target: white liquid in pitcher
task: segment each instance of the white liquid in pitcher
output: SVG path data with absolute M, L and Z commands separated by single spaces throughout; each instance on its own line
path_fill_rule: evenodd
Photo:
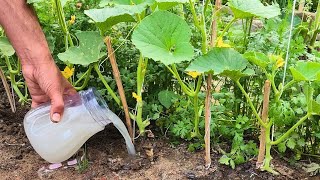
M 36 116 L 29 116 L 26 120 L 25 129 L 31 144 L 40 156 L 49 162 L 54 163 L 65 161 L 78 151 L 81 146 L 93 135 L 98 132 L 104 129 L 104 127 L 93 121 L 91 116 L 89 112 L 85 109 L 84 105 L 78 105 L 80 106 L 66 108 L 63 116 L 60 122 L 56 123 L 51 122 L 50 118 L 48 114 L 50 107 L 45 107 L 37 110 Z M 38 118 L 35 121 L 34 118 Z M 30 124 L 27 122 L 31 122 Z
M 51 163 L 58 163 L 66 160 L 76 153 L 79 149 L 91 136 L 104 129 L 105 127 L 95 121 L 90 113 L 83 104 L 79 105 L 65 108 L 64 115 L 59 123 L 54 123 L 51 121 L 49 116 L 50 106 L 45 106 L 27 114 L 24 123 L 24 127 L 29 140 L 32 146 L 41 157 Z M 117 129 L 118 129 L 124 138 L 127 146 L 128 153 L 131 155 L 135 155 L 135 149 L 132 143 L 128 132 L 121 119 L 110 110 L 108 109 L 102 109 L 107 118 L 102 124 L 106 125 L 112 122 Z

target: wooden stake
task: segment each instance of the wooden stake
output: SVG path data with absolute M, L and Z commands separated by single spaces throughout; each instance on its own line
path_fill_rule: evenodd
M 16 112 L 16 108 L 14 104 L 14 100 L 12 95 L 10 91 L 10 88 L 6 80 L 6 78 L 1 68 L 0 69 L 0 76 L 2 80 L 3 85 L 7 95 L 10 105 L 12 112 L 14 113 Z
M 264 90 L 263 104 L 262 115 L 262 121 L 266 123 L 267 125 L 268 121 L 268 112 L 269 106 L 270 88 L 270 81 L 268 80 L 265 81 Z M 260 142 L 259 153 L 257 162 L 256 163 L 256 168 L 258 169 L 262 167 L 263 165 L 263 161 L 265 156 L 266 138 L 266 129 L 262 126 L 261 125 Z
M 120 96 L 125 115 L 126 123 L 128 130 L 132 141 L 133 143 L 133 138 L 134 136 L 130 118 L 129 111 L 124 91 L 123 86 L 121 79 L 120 74 L 116 60 L 112 46 L 110 37 L 106 37 L 105 40 L 107 47 L 109 58 L 112 67 L 114 78 L 115 78 L 118 89 Z
M 305 1 L 303 0 L 301 0 L 299 4 L 298 12 L 303 12 L 305 4 Z
M 211 151 L 210 142 L 210 134 L 211 116 L 211 88 L 212 78 L 212 74 L 209 74 L 207 78 L 207 86 L 205 104 L 205 134 L 204 138 L 205 140 L 205 164 L 206 168 L 210 168 L 211 164 L 211 158 L 210 149 Z
M 216 42 L 215 43 L 217 36 L 217 22 L 218 18 L 217 17 L 213 17 L 211 29 L 212 30 L 211 35 L 211 41 L 210 43 L 211 47 L 214 47 Z M 216 0 L 215 3 L 215 9 L 214 7 L 215 12 L 216 12 L 221 9 L 222 5 L 222 1 L 220 0 Z
M 204 138 L 205 142 L 205 164 L 206 168 L 210 168 L 211 164 L 211 156 L 210 152 L 211 150 L 210 137 L 211 113 L 211 96 L 212 74 L 209 73 L 207 79 L 207 86 L 205 104 L 205 134 Z M 211 37 L 210 46 L 214 48 L 217 35 L 217 18 L 213 16 L 212 25 Z M 216 0 L 215 2 L 215 6 L 214 10 L 217 11 L 221 8 L 221 4 L 222 4 L 221 0 Z

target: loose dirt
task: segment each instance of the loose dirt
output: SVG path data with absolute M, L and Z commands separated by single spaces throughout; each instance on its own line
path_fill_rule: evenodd
M 18 107 L 18 111 L 14 114 L 11 112 L 10 107 L 1 85 L 0 86 L 0 180 L 24 180 L 47 179 L 67 180 L 72 179 L 87 180 L 91 179 L 104 180 L 131 179 L 129 180 L 156 180 L 164 179 L 168 180 L 183 179 L 233 179 L 309 179 L 309 176 L 300 168 L 288 165 L 286 161 L 277 158 L 273 161 L 275 169 L 279 171 L 281 175 L 277 176 L 273 176 L 268 173 L 259 171 L 255 169 L 255 159 L 237 167 L 234 170 L 226 166 L 218 164 L 218 160 L 221 155 L 214 153 L 212 155 L 213 163 L 209 169 L 205 169 L 203 160 L 204 152 L 200 151 L 194 153 L 188 152 L 186 143 L 182 142 L 177 146 L 173 146 L 167 138 L 155 135 L 155 137 L 140 137 L 135 143 L 138 154 L 135 158 L 129 157 L 126 152 L 124 140 L 114 127 L 110 125 L 104 130 L 98 133 L 88 140 L 86 144 L 86 150 L 89 162 L 87 168 L 81 172 L 74 167 L 69 167 L 64 163 L 64 167 L 54 170 L 47 170 L 49 164 L 42 159 L 32 148 L 25 134 L 22 123 L 24 115 L 27 111 L 28 107 Z M 314 177 L 311 179 L 317 179 L 320 177 Z

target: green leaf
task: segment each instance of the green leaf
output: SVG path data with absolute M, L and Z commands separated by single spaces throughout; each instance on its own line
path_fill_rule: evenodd
M 310 62 L 302 61 L 298 61 L 296 65 L 296 67 L 290 67 L 290 70 L 294 80 L 297 81 L 320 81 L 320 63 L 316 62 Z
M 301 147 L 305 146 L 305 144 L 306 144 L 304 139 L 301 138 L 297 140 L 297 144 Z
M 245 58 L 250 62 L 262 68 L 266 68 L 270 62 L 269 59 L 264 53 L 251 51 L 252 52 L 246 52 L 244 55 Z
M 132 5 L 132 3 L 135 4 L 140 4 L 146 2 L 146 0 L 101 0 L 99 4 L 99 7 L 104 7 L 108 5 Z
M 271 18 L 279 16 L 281 14 L 279 6 L 276 4 L 264 6 L 261 2 L 260 0 L 229 0 L 228 5 L 230 7 L 236 18 L 241 18 L 241 19 L 254 17 Z
M 124 4 L 122 4 L 116 5 L 113 7 L 106 7 L 102 9 L 95 9 L 85 10 L 84 13 L 92 19 L 96 24 L 99 28 L 100 30 L 105 31 L 112 27 L 112 26 L 117 24 L 121 22 L 134 22 L 135 20 L 133 16 L 134 16 L 141 13 L 146 9 L 147 5 L 152 4 L 154 0 L 149 0 L 139 4 L 133 5 L 132 6 L 130 2 L 120 2 Z
M 220 75 L 228 77 L 234 81 L 236 81 L 243 77 L 247 76 L 251 76 L 255 74 L 254 70 L 250 69 L 246 69 L 242 72 L 238 70 L 234 70 L 230 71 L 231 70 L 226 70 L 220 74 Z
M 27 0 L 27 3 L 30 4 L 41 2 L 41 0 Z
M 27 0 L 28 5 L 29 4 L 38 3 L 42 1 L 43 0 Z M 60 0 L 61 2 L 62 7 L 64 7 L 66 3 L 68 0 Z
M 15 52 L 14 48 L 12 46 L 8 40 L 7 37 L 0 37 L 0 54 L 7 56 L 12 56 Z
M 289 149 L 294 149 L 296 145 L 296 143 L 294 139 L 292 138 L 290 138 L 286 143 L 287 147 L 291 148 Z
M 103 39 L 98 32 L 89 31 L 86 31 L 82 32 L 76 33 L 76 35 L 79 41 L 79 47 L 71 47 L 66 51 L 63 53 L 58 54 L 59 59 L 65 62 L 68 62 L 73 64 L 88 65 L 92 63 L 97 62 L 101 56 L 100 51 L 103 46 Z
M 187 23 L 180 17 L 172 13 L 165 11 L 157 11 L 142 20 L 138 26 L 133 33 L 132 37 L 132 41 L 135 46 L 139 49 L 144 56 L 161 62 L 167 65 L 175 63 L 179 63 L 183 61 L 189 61 L 192 59 L 194 52 L 192 45 L 190 43 L 191 31 Z
M 235 169 L 235 163 L 231 158 L 230 160 L 230 165 L 232 169 Z
M 166 10 L 170 9 L 175 6 L 181 4 L 183 4 L 189 2 L 186 0 L 156 0 L 158 8 L 161 10 Z
M 316 102 L 319 103 L 320 103 L 320 93 L 316 98 Z
M 312 102 L 312 109 L 313 113 L 314 113 L 318 115 L 320 115 L 320 103 L 314 100 Z
M 60 0 L 61 2 L 62 7 L 64 7 L 66 4 L 68 0 Z
M 174 92 L 166 90 L 159 92 L 158 97 L 159 100 L 161 104 L 167 108 L 171 108 L 170 107 L 172 104 L 172 99 L 178 96 L 174 93 Z
M 277 145 L 279 152 L 284 153 L 286 150 L 286 143 L 284 142 L 282 142 Z
M 219 159 L 219 163 L 222 164 L 229 165 L 229 161 L 232 159 L 228 157 L 229 156 L 224 155 Z
M 195 71 L 201 73 L 209 72 L 213 72 L 215 76 L 216 75 L 221 75 L 229 77 L 234 80 L 236 80 L 242 77 L 247 75 L 251 75 L 254 73 L 253 70 L 249 70 L 245 71 L 244 70 L 248 64 L 247 60 L 243 58 L 243 56 L 238 52 L 230 48 L 213 48 L 211 51 L 204 55 L 199 57 L 192 62 L 186 70 L 187 71 Z

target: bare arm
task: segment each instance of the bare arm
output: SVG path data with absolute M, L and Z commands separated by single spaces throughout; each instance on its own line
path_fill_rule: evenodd
M 37 18 L 34 12 L 26 2 L 26 0 L 0 0 L 0 24 L 4 29 L 11 43 L 15 49 L 21 61 L 22 67 L 22 71 L 29 89 L 32 99 L 32 107 L 36 107 L 40 104 L 46 102 L 51 101 L 51 119 L 56 122 L 60 120 L 64 110 L 63 95 L 75 93 L 75 91 L 69 83 L 63 78 L 52 57 L 47 43 Z
M 38 59 L 41 59 L 42 63 L 48 63 L 48 61 L 51 61 L 50 58 L 42 58 L 46 56 L 51 56 L 48 50 L 49 49 L 44 35 L 40 26 L 37 18 L 35 14 L 26 2 L 25 0 L 0 0 L 0 23 L 4 28 L 6 33 L 17 52 L 23 64 L 35 64 L 40 63 Z

